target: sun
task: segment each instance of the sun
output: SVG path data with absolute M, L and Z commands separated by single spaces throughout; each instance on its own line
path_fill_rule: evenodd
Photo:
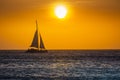
M 65 7 L 61 5 L 60 5 L 56 7 L 55 10 L 55 14 L 58 18 L 62 18 L 61 19 L 65 17 L 67 13 L 67 11 L 66 7 Z

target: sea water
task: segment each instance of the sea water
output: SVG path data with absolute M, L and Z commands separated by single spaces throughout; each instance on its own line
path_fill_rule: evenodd
M 18 51 L 0 51 L 0 80 L 120 80 L 120 51 L 51 51 L 47 53 L 26 53 Z

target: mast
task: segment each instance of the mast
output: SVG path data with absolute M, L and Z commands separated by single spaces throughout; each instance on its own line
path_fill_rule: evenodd
M 40 40 L 39 37 L 39 32 L 37 20 L 36 21 L 36 26 L 37 34 L 38 40 L 37 38 L 38 46 L 38 50 L 40 50 L 40 44 L 39 46 L 40 41 L 39 43 Z

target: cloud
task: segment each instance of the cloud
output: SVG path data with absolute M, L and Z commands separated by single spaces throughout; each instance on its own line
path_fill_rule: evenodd
M 87 7 L 89 7 L 97 9 L 105 9 L 108 10 L 106 9 L 110 10 L 111 9 L 112 10 L 117 9 L 115 10 L 120 10 L 120 0 L 75 0 L 77 1 L 72 1 L 77 5 Z
M 0 12 L 10 12 L 14 11 L 12 12 L 24 10 L 34 9 L 39 7 L 40 8 L 44 8 L 52 1 L 48 0 L 0 0 Z
M 39 8 L 44 8 L 49 7 L 48 5 L 50 4 L 58 1 L 59 2 L 58 0 L 0 0 L 0 12 L 12 12 L 24 10 L 29 10 Z M 120 5 L 120 0 L 63 0 L 61 1 L 66 2 L 73 6 L 83 7 L 88 8 L 96 9 L 100 10 L 98 9 L 105 10 L 118 10 L 118 11 L 120 10 L 120 6 L 119 3 Z

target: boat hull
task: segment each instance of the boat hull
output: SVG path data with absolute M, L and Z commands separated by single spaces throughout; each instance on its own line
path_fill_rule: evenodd
M 29 49 L 25 52 L 28 53 L 47 53 L 49 51 L 45 50 L 39 50 L 33 49 Z

